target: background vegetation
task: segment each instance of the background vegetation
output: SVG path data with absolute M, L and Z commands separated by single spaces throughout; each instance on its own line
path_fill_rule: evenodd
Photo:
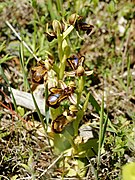
M 134 138 L 135 102 L 135 33 L 134 29 L 135 21 L 135 6 L 132 0 L 124 1 L 108 0 L 104 1 L 92 0 L 78 0 L 74 1 L 58 0 L 54 1 L 48 0 L 21 0 L 5 0 L 0 2 L 0 69 L 0 179 L 99 179 L 104 180 L 122 178 L 122 167 L 129 162 L 134 162 L 135 146 Z M 56 40 L 48 42 L 46 34 L 47 30 L 47 22 L 50 31 L 53 20 L 63 21 L 68 22 L 69 18 L 74 13 L 83 16 L 86 23 L 94 25 L 94 30 L 89 37 L 85 32 L 73 30 L 65 39 L 70 49 L 70 54 L 80 54 L 85 56 L 85 67 L 89 70 L 93 70 L 93 74 L 85 78 L 85 83 L 81 98 L 82 98 L 83 114 L 78 111 L 77 118 L 82 117 L 76 130 L 78 134 L 73 133 L 74 122 L 67 126 L 63 132 L 59 133 L 55 133 L 51 131 L 51 118 L 48 107 L 45 108 L 46 116 L 43 116 L 36 107 L 35 111 L 15 104 L 15 100 L 11 102 L 10 97 L 14 99 L 10 87 L 31 94 L 40 92 L 37 86 L 32 93 L 30 89 L 32 85 L 31 69 L 36 66 L 37 62 L 33 56 L 16 36 L 6 23 L 7 20 L 14 28 L 30 48 L 34 54 L 44 60 L 50 55 L 55 59 L 56 65 L 54 68 L 57 70 L 60 54 Z M 130 174 L 130 167 L 128 171 L 123 168 L 123 171 Z M 45 93 L 49 93 L 46 88 Z M 66 102 L 63 106 L 67 107 Z M 92 131 L 94 136 L 91 138 Z M 45 100 L 46 96 L 41 98 Z M 84 127 L 85 130 L 79 130 Z M 90 92 L 89 96 L 86 95 Z

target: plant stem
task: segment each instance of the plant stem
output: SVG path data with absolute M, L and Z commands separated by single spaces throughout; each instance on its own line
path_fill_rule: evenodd
M 53 9 L 52 11 L 53 3 L 52 5 L 52 0 L 47 0 L 48 10 L 50 14 L 52 20 L 56 19 L 55 18 L 55 15 Z
M 64 76 L 65 67 L 66 61 L 66 57 L 67 59 L 66 55 L 64 55 L 61 62 L 60 63 L 60 69 L 59 76 L 59 80 L 62 80 Z
M 62 0 L 56 0 L 58 12 L 61 12 L 62 14 L 63 7 L 62 9 L 62 4 L 63 4 Z

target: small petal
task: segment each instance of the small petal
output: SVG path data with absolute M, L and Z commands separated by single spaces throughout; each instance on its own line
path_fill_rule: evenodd
M 84 74 L 87 76 L 91 75 L 92 73 L 93 75 L 93 70 L 89 71 L 85 71 Z
M 71 77 L 75 77 L 75 73 L 76 75 L 75 71 L 71 71 L 69 72 L 65 72 L 65 75 Z
M 70 102 L 75 105 L 77 104 L 77 101 L 74 95 L 72 94 L 68 97 L 70 101 Z

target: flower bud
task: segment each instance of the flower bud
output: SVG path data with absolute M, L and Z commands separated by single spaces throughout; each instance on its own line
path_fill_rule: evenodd
M 74 105 L 70 105 L 69 110 L 73 112 L 74 112 L 78 111 L 77 107 Z
M 77 19 L 77 16 L 79 16 L 75 13 L 73 14 L 69 17 L 69 23 L 72 25 L 74 25 Z
M 62 28 L 61 23 L 57 20 L 53 20 L 52 25 L 53 27 L 53 31 L 57 34 L 58 30 L 61 34 L 62 31 Z
M 69 86 L 69 87 L 74 88 L 76 87 L 75 83 L 72 81 L 70 81 Z

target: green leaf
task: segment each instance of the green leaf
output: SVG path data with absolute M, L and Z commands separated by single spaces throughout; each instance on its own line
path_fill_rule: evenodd
M 17 113 L 17 108 L 16 101 L 13 94 L 12 89 L 10 85 L 9 81 L 6 76 L 0 63 L 0 74 L 3 78 L 10 88 L 11 94 L 12 97 L 15 110 Z
M 10 135 L 10 132 L 6 132 L 8 131 L 4 132 L 0 132 L 0 138 L 5 138 Z
M 77 171 L 76 173 L 75 169 L 70 168 L 68 174 L 67 172 L 67 176 L 71 177 L 75 177 L 77 175 Z
M 93 2 L 95 7 L 97 7 L 99 3 L 99 0 L 92 0 L 92 2 Z
M 6 55 L 2 58 L 0 60 L 0 64 L 1 64 L 7 61 L 12 59 L 14 56 L 9 56 L 8 54 Z
M 123 180 L 135 180 L 135 163 L 134 162 L 130 162 L 132 163 L 129 163 L 123 166 L 122 169 L 122 174 Z
M 18 175 L 14 175 L 11 179 L 12 180 L 16 180 L 18 177 Z
M 62 134 L 56 134 L 55 132 L 54 137 L 54 150 L 56 154 L 58 154 L 62 152 L 63 152 L 71 147 L 71 145 L 66 137 Z
M 63 133 L 57 134 L 59 133 L 54 133 L 54 148 L 56 153 L 58 154 L 72 147 L 76 148 L 75 147 L 73 140 L 74 129 L 73 128 L 73 122 L 69 123 L 71 124 L 68 124 L 62 132 Z
M 98 114 L 100 110 L 100 106 L 92 94 L 90 94 L 89 98 L 89 102 L 90 101 L 92 105 L 95 109 L 97 112 Z
M 5 50 L 5 47 L 6 41 L 4 41 L 0 46 L 0 53 L 4 48 Z
M 66 55 L 67 58 L 70 54 L 70 48 L 67 44 L 64 48 L 64 50 L 63 50 L 65 55 Z
M 100 113 L 100 124 L 99 135 L 98 150 L 98 162 L 97 163 L 99 167 L 100 161 L 100 157 L 103 146 L 104 139 L 105 135 L 105 131 L 103 126 L 104 124 L 104 120 L 105 122 L 104 117 L 104 95 L 102 98 L 101 110 Z
M 20 116 L 24 116 L 25 111 L 24 108 L 23 108 L 19 106 L 18 105 L 17 110 L 20 115 Z
M 73 122 L 74 131 L 74 135 L 77 136 L 78 135 L 78 131 L 80 122 L 83 118 L 84 113 L 83 110 L 79 110 L 77 113 L 77 117 Z
M 60 105 L 57 109 L 51 108 L 50 109 L 50 113 L 52 121 L 53 120 L 57 118 L 58 116 L 62 114 L 62 107 Z
M 27 165 L 23 163 L 18 164 L 23 167 L 30 175 L 31 173 L 31 168 Z
M 28 165 L 29 166 L 32 171 L 33 169 L 33 154 L 32 150 L 29 150 L 29 154 Z
M 101 110 L 100 106 L 92 94 L 90 94 L 89 99 L 90 102 L 97 112 L 99 114 L 100 114 L 100 110 Z M 109 126 L 110 126 L 110 131 L 116 133 L 117 132 L 112 123 L 108 117 L 105 116 L 107 116 L 104 112 L 104 115 L 107 121 Z M 88 93 L 87 90 L 86 92 Z
M 115 2 L 113 1 L 111 1 L 108 6 L 108 11 L 111 13 L 115 12 L 115 8 L 116 10 L 115 6 Z
M 72 177 L 76 177 L 74 176 L 79 177 L 83 178 L 85 176 L 87 168 L 86 170 L 85 165 L 87 164 L 79 159 L 75 159 L 77 160 L 74 160 L 74 167 L 69 169 L 69 173 L 68 171 L 67 176 Z
M 87 157 L 85 156 L 89 157 L 92 157 L 96 155 L 97 155 L 98 149 L 98 142 L 97 144 L 98 140 L 99 139 L 95 138 L 93 139 L 89 139 L 86 143 L 82 143 L 78 145 L 78 153 L 79 157 Z
M 83 108 L 84 113 L 87 109 L 89 100 L 90 94 L 91 93 L 88 93 L 85 100 L 83 107 Z

